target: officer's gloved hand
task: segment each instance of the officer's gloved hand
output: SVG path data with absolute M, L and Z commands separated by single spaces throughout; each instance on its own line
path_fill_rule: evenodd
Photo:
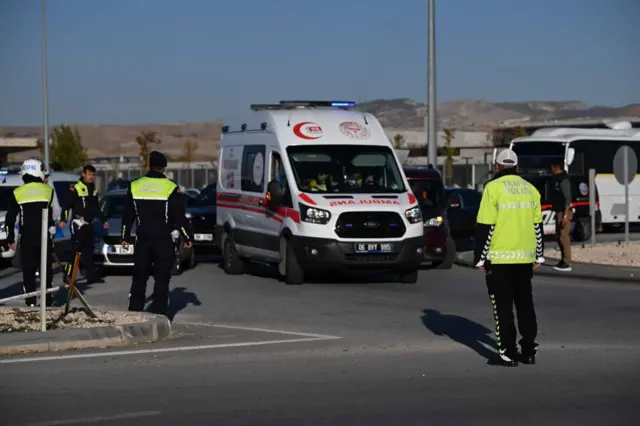
M 52 226 L 48 228 L 48 231 L 51 236 L 54 236 L 56 233 L 56 227 L 54 226 Z
M 173 230 L 171 234 L 173 240 L 176 241 L 179 239 L 180 234 L 178 230 Z

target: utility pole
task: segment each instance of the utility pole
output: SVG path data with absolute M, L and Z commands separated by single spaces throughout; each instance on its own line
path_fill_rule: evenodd
M 427 138 L 427 148 L 428 162 L 437 167 L 437 140 L 436 117 L 436 101 L 435 50 L 435 0 L 428 0 L 428 115 L 425 115 L 425 135 Z
M 41 45 L 42 63 L 42 90 L 43 112 L 43 137 L 44 159 L 45 166 L 49 171 L 49 163 L 50 159 L 49 152 L 49 123 L 48 93 L 47 70 L 47 55 L 46 32 L 46 0 L 41 0 L 42 28 L 41 27 L 42 37 Z

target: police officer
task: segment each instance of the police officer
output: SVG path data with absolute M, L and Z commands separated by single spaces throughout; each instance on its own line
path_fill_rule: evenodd
M 565 170 L 562 162 L 552 163 L 552 172 L 554 176 L 552 183 L 551 200 L 552 208 L 555 213 L 555 231 L 557 242 L 560 248 L 561 254 L 561 261 L 553 268 L 558 271 L 569 272 L 572 270 L 570 265 L 571 261 L 571 248 L 570 225 L 573 218 L 573 211 L 571 205 L 572 197 L 571 182 Z
M 475 239 L 474 266 L 486 272 L 486 282 L 494 313 L 496 341 L 499 353 L 497 363 L 507 366 L 517 366 L 519 360 L 526 364 L 535 364 L 537 328 L 537 322 L 533 299 L 531 282 L 534 269 L 544 262 L 543 251 L 543 231 L 540 194 L 533 185 L 517 175 L 518 156 L 512 150 L 504 150 L 497 156 L 495 168 L 496 172 L 494 178 L 485 185 L 477 218 L 477 227 Z M 521 353 L 519 357 L 516 342 L 517 335 L 513 312 L 514 303 L 516 307 L 519 331 L 522 337 L 520 341 Z
M 53 248 L 52 238 L 55 233 L 55 224 L 53 220 L 52 204 L 54 193 L 52 187 L 44 183 L 45 175 L 45 165 L 38 159 L 30 158 L 23 163 L 21 169 L 23 184 L 15 189 L 9 198 L 5 224 L 8 242 L 11 248 L 15 250 L 15 225 L 17 216 L 20 215 L 20 254 L 22 267 L 24 292 L 28 293 L 36 291 L 36 273 L 40 266 L 42 219 L 42 209 L 48 209 L 49 215 L 49 224 L 48 231 L 50 236 L 47 248 L 47 287 L 52 288 L 52 252 Z M 29 306 L 35 306 L 37 302 L 37 297 L 27 297 L 24 302 Z M 49 292 L 45 301 L 47 306 L 53 306 L 53 297 Z
M 85 276 L 89 283 L 101 281 L 98 276 L 93 262 L 94 240 L 94 232 L 92 224 L 95 218 L 99 219 L 105 229 L 109 228 L 108 224 L 99 206 L 98 192 L 95 186 L 96 170 L 91 164 L 83 166 L 81 179 L 69 187 L 66 204 L 63 208 L 60 225 L 63 229 L 69 221 L 72 236 L 74 251 L 81 253 L 80 261 L 85 270 Z M 68 265 L 70 270 L 73 265 Z
M 140 311 L 144 310 L 146 288 L 149 275 L 153 275 L 155 282 L 151 311 L 168 316 L 169 286 L 171 270 L 176 260 L 175 241 L 181 232 L 185 239 L 185 247 L 191 248 L 192 233 L 186 217 L 185 207 L 178 186 L 163 174 L 167 165 L 166 156 L 154 150 L 149 157 L 149 171 L 146 175 L 131 182 L 126 197 L 122 231 L 122 244 L 125 249 L 131 242 L 131 227 L 137 217 L 136 239 L 134 254 L 134 270 L 129 299 L 129 311 Z

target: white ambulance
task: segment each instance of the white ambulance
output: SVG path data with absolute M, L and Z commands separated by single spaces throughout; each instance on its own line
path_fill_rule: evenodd
M 218 169 L 216 243 L 223 253 L 223 268 L 227 274 L 243 274 L 245 261 L 252 260 L 278 265 L 280 273 L 288 284 L 300 284 L 314 272 L 345 269 L 389 270 L 399 274 L 399 282 L 415 283 L 424 252 L 423 222 L 420 209 L 390 142 L 378 120 L 371 114 L 353 111 L 354 102 L 306 101 L 283 101 L 273 105 L 252 105 L 254 122 L 236 127 L 223 126 Z

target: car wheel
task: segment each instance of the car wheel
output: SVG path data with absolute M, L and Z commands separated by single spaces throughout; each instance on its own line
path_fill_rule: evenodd
M 290 241 L 285 241 L 286 245 L 285 256 L 285 282 L 289 285 L 299 285 L 303 284 L 304 280 L 304 271 L 301 267 L 297 259 L 293 246 Z
M 244 260 L 240 258 L 231 237 L 227 235 L 224 240 L 223 249 L 223 269 L 227 275 L 242 275 L 244 272 Z
M 579 242 L 587 241 L 591 236 L 591 225 L 589 217 L 579 217 L 575 222 L 573 234 L 573 240 Z
M 196 268 L 195 267 L 197 263 L 196 258 L 195 251 L 192 246 L 190 251 L 190 255 L 188 259 L 188 264 L 187 268 L 190 269 Z
M 456 256 L 456 246 L 454 241 L 451 237 L 447 240 L 446 251 L 446 256 L 444 260 L 439 262 L 434 262 L 433 265 L 436 269 L 451 269 L 454 263 Z

